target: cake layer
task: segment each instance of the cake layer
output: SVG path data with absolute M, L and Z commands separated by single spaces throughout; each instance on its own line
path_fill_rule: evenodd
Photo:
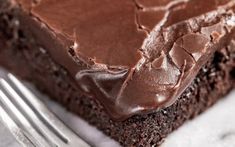
M 42 0 L 38 1 L 26 0 L 8 0 L 9 9 L 13 9 L 12 14 L 16 19 L 17 27 L 23 31 L 28 36 L 33 36 L 42 49 L 46 50 L 55 61 L 68 71 L 68 74 L 76 81 L 76 85 L 84 95 L 91 96 L 96 99 L 103 105 L 107 112 L 112 118 L 122 120 L 126 119 L 136 114 L 147 113 L 167 107 L 173 104 L 193 80 L 203 65 L 213 56 L 214 52 L 219 50 L 230 42 L 232 36 L 234 36 L 235 19 L 234 10 L 235 1 L 225 0 L 211 0 L 211 4 L 205 5 L 204 0 L 191 0 L 163 1 L 159 2 L 151 1 L 147 2 L 141 1 L 129 1 L 123 0 L 112 3 L 108 0 L 85 1 L 83 0 Z
M 53 98 L 62 104 L 66 107 L 97 127 L 109 136 L 118 141 L 122 146 L 157 146 L 167 135 L 185 122 L 185 121 L 194 117 L 205 110 L 213 104 L 220 98 L 229 92 L 235 85 L 235 44 L 233 40 L 230 45 L 216 52 L 201 69 L 190 85 L 173 105 L 167 108 L 148 114 L 134 116 L 122 122 L 113 121 L 105 111 L 100 102 L 93 98 L 83 94 L 78 87 L 74 78 L 69 72 L 69 71 L 60 64 L 50 55 L 49 51 L 36 40 L 33 35 L 31 36 L 26 32 L 18 28 L 16 22 L 17 18 L 11 15 L 15 13 L 9 11 L 8 13 L 4 12 L 0 12 L 0 64 L 15 73 L 34 82 L 39 88 L 45 91 Z

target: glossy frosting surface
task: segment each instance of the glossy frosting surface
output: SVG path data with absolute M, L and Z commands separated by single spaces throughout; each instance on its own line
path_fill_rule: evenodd
M 234 10 L 235 0 L 209 0 L 209 3 L 204 0 L 117 0 L 119 1 L 108 0 L 16 0 L 27 15 L 29 13 L 33 20 L 40 24 L 44 31 L 49 32 L 55 40 L 55 44 L 61 44 L 66 52 L 66 58 L 64 52 L 52 47 L 47 43 L 46 47 L 53 52 L 57 56 L 56 60 L 66 68 L 76 80 L 80 89 L 85 93 L 91 95 L 103 104 L 109 114 L 115 119 L 124 119 L 136 114 L 154 111 L 168 106 L 174 103 L 195 77 L 200 69 L 212 56 L 215 51 L 220 49 L 228 43 L 230 39 L 234 34 L 235 20 Z M 71 58 L 75 62 L 77 67 L 72 67 L 67 58 Z

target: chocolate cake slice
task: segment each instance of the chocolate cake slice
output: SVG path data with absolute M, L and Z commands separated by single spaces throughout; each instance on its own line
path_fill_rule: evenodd
M 98 128 L 124 146 L 158 146 L 169 133 L 176 129 L 186 121 L 200 114 L 225 95 L 235 86 L 235 37 L 235 0 L 211 0 L 207 2 L 203 0 L 121 0 L 117 1 L 103 0 L 0 0 L 0 64 L 23 78 L 30 80 L 54 99 Z

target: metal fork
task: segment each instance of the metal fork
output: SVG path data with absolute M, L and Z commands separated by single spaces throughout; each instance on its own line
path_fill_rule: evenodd
M 0 120 L 10 131 L 14 136 L 19 143 L 23 146 L 46 147 L 91 147 L 85 141 L 80 138 L 60 121 L 41 101 L 14 76 L 12 74 L 8 74 L 6 78 L 0 78 Z

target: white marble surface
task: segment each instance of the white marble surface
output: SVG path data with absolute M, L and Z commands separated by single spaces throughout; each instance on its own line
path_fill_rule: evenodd
M 162 147 L 221 147 L 235 147 L 235 91 L 234 91 L 224 99 L 219 102 L 214 106 L 204 113 L 192 121 L 188 122 L 179 129 L 170 135 L 166 140 Z M 119 145 L 114 141 L 109 138 L 93 127 L 89 125 L 84 121 L 78 117 L 68 112 L 59 105 L 51 101 L 44 95 L 37 91 L 33 86 L 29 85 L 29 86 L 39 97 L 43 97 L 44 102 L 48 105 L 50 109 L 54 112 L 69 126 L 82 137 L 86 139 L 90 143 L 94 146 L 101 147 L 118 147 Z M 19 146 L 12 136 L 4 126 L 0 123 L 0 147 L 17 147 Z M 1 68 L 0 70 L 0 76 L 2 73 Z

